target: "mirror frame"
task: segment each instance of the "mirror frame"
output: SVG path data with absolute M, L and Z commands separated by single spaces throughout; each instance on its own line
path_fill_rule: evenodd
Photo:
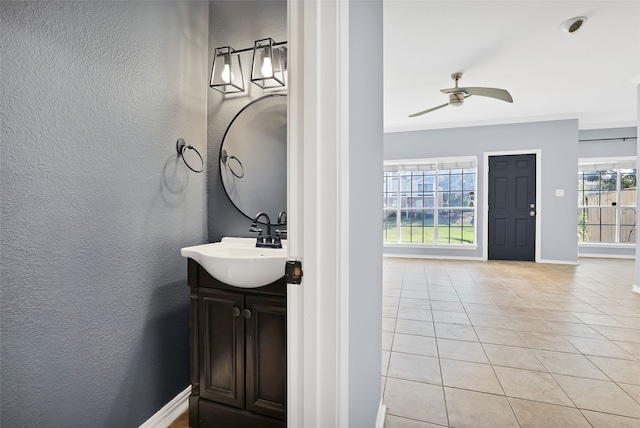
M 283 97 L 287 98 L 288 93 L 269 93 L 249 102 L 238 111 L 230 122 L 226 129 L 221 141 L 218 157 L 219 174 L 220 181 L 224 190 L 225 194 L 235 209 L 247 218 L 253 222 L 254 218 L 250 216 L 237 206 L 237 204 L 233 201 L 226 188 L 222 174 L 223 174 L 222 167 L 220 166 L 223 150 L 224 152 L 224 144 L 231 127 L 241 114 L 248 108 L 254 104 L 265 99 L 275 97 Z M 271 219 L 271 226 L 282 226 L 288 223 L 278 223 L 276 219 Z M 288 196 L 286 185 L 285 186 L 285 202 Z M 266 224 L 263 220 L 259 220 L 258 223 L 262 224 Z M 284 143 L 288 145 L 288 140 Z M 286 158 L 285 160 L 285 166 L 286 164 Z M 287 109 L 288 111 L 288 104 Z

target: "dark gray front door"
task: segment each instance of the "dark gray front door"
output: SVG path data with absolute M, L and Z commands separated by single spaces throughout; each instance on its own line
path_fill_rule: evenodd
M 508 260 L 535 261 L 536 209 L 536 154 L 531 154 L 521 155 L 489 156 L 489 167 L 488 248 L 488 259 L 493 260 Z

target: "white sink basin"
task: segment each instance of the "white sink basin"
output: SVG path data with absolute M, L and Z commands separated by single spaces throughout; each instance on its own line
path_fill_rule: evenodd
M 287 255 L 286 239 L 282 241 L 283 248 L 278 249 L 272 248 L 255 248 L 256 238 L 240 238 L 226 237 L 219 242 L 182 248 L 181 255 L 195 260 L 213 277 L 226 284 L 242 288 L 255 288 L 267 285 L 283 277 Z

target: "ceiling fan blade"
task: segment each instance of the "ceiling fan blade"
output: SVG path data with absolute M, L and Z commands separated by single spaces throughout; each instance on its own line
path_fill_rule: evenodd
M 446 93 L 459 92 L 457 91 L 463 92 L 469 95 L 474 95 L 488 97 L 498 99 L 507 102 L 512 103 L 513 101 L 512 97 L 508 91 L 503 89 L 495 88 L 473 87 L 461 87 L 457 88 L 442 89 L 441 92 Z
M 439 109 L 445 107 L 449 105 L 449 103 L 445 103 L 436 107 L 413 114 L 408 117 L 416 117 Z

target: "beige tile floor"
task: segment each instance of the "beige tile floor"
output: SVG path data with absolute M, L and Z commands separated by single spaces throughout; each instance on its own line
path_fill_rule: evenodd
M 634 262 L 629 260 L 601 259 L 581 259 L 578 266 L 509 262 L 476 262 L 385 258 L 384 262 L 382 380 L 387 411 L 385 428 L 470 427 L 613 427 L 640 427 L 640 295 L 630 292 L 634 280 Z
M 640 427 L 640 296 L 629 291 L 634 280 L 634 261 L 581 258 L 579 266 L 569 266 L 511 262 L 428 261 L 390 258 L 384 260 L 382 381 L 387 409 L 385 428 L 470 427 L 546 427 L 553 428 L 586 427 L 607 428 Z M 188 427 L 186 412 L 170 428 Z

